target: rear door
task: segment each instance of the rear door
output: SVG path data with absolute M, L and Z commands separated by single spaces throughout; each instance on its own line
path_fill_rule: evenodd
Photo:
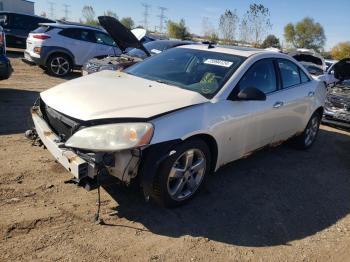
M 119 55 L 121 54 L 121 50 L 119 49 L 114 41 L 110 36 L 105 33 L 97 31 L 95 31 L 94 34 L 95 34 L 96 46 L 95 57 L 111 55 Z
M 94 30 L 87 29 L 81 28 L 68 28 L 63 30 L 58 34 L 64 36 L 64 47 L 68 49 L 73 55 L 75 60 L 75 65 L 81 66 L 91 58 L 95 57 L 96 47 L 96 42 L 95 37 Z
M 275 126 L 276 127 L 275 134 L 273 141 L 276 142 L 284 141 L 299 132 L 302 132 L 304 128 L 311 110 L 315 93 L 313 89 L 312 81 L 303 71 L 298 65 L 291 61 L 286 59 L 277 59 L 276 61 L 280 76 L 281 84 L 281 90 L 276 95 L 276 99 L 279 103 L 279 106 L 275 105 L 275 108 L 278 119 Z

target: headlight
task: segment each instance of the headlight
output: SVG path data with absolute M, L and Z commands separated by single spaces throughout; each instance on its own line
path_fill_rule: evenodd
M 150 142 L 153 134 L 153 125 L 149 123 L 121 123 L 119 124 L 110 124 L 88 127 L 78 131 L 72 136 L 68 140 L 65 144 L 68 147 L 90 150 L 96 152 L 101 151 L 106 152 L 110 152 L 134 148 L 146 145 Z

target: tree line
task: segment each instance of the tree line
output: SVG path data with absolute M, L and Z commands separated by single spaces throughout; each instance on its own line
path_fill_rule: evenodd
M 270 10 L 262 4 L 252 3 L 242 17 L 239 17 L 236 9 L 232 10 L 228 8 L 219 18 L 219 22 L 217 26 L 213 25 L 207 17 L 202 18 L 202 34 L 204 39 L 211 42 L 232 45 L 243 44 L 263 48 L 273 47 L 276 48 L 283 48 L 280 40 L 274 35 L 269 33 L 273 26 L 270 21 Z M 306 17 L 295 24 L 289 22 L 284 28 L 284 48 L 303 48 L 312 49 L 318 52 L 323 52 L 326 38 L 323 26 L 310 17 Z M 191 39 L 194 37 L 187 28 L 185 20 L 182 18 L 179 22 L 168 20 L 167 25 L 167 34 L 170 38 L 185 39 Z M 345 57 L 350 57 L 350 41 L 348 42 L 340 43 L 333 47 L 329 54 L 325 53 L 325 56 L 330 56 L 335 59 L 341 59 Z M 84 6 L 82 12 L 83 20 L 80 21 L 86 24 L 98 26 L 99 24 L 92 6 Z M 132 29 L 136 27 L 135 23 L 131 17 L 124 17 L 119 20 L 127 28 Z M 117 13 L 107 10 L 104 14 L 118 19 Z

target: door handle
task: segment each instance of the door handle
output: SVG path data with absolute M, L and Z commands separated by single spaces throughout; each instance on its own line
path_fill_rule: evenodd
M 273 106 L 273 108 L 277 108 L 275 109 L 282 107 L 284 104 L 284 102 L 280 101 L 279 101 L 275 102 L 275 104 Z
M 315 94 L 316 93 L 312 91 L 311 90 L 308 94 L 309 97 L 313 97 Z

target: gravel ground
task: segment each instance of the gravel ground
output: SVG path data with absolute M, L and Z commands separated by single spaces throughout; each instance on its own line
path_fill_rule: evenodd
M 140 193 L 111 184 L 105 185 L 102 191 L 102 215 L 105 225 L 97 225 L 91 222 L 96 209 L 96 191 L 88 192 L 73 185 L 63 183 L 72 177 L 51 156 L 46 150 L 34 146 L 22 136 L 28 125 L 29 108 L 40 92 L 66 80 L 49 77 L 41 69 L 22 63 L 18 53 L 10 53 L 15 71 L 11 78 L 0 83 L 0 261 L 97 261 L 206 261 L 210 260 L 221 261 L 350 261 L 350 132 L 322 125 L 317 142 L 309 151 L 298 151 L 287 145 L 266 149 L 246 158 L 225 166 L 210 178 L 204 191 L 186 206 L 174 209 L 163 209 L 151 203 L 146 203 Z M 70 78 L 78 77 L 77 73 Z

